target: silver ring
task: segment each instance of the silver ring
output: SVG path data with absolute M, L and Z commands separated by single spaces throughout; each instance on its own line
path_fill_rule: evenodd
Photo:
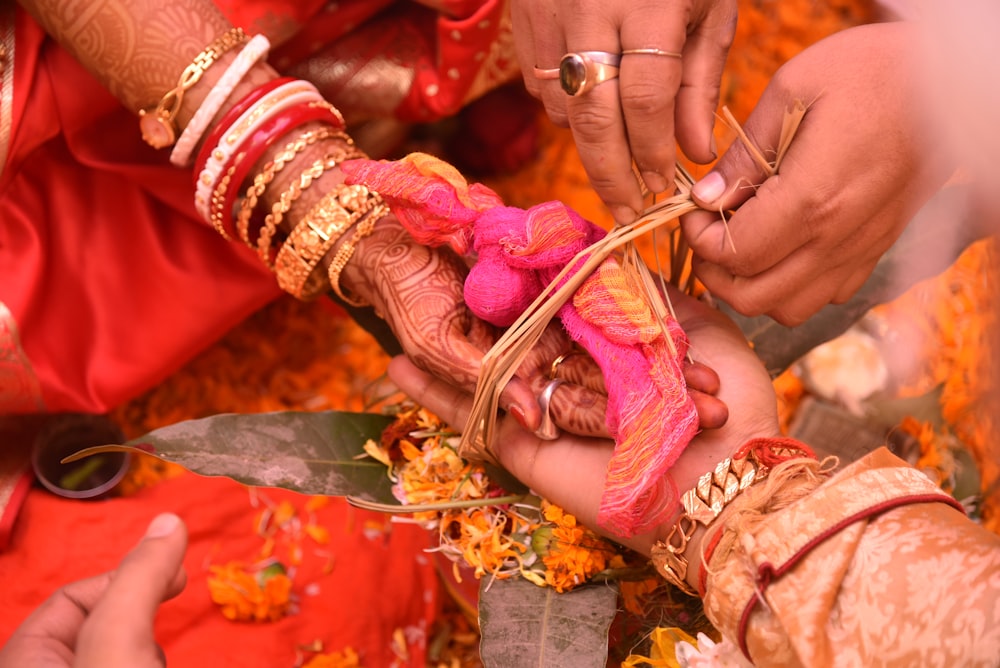
M 559 78 L 561 86 L 566 93 L 571 96 L 581 96 L 599 84 L 612 79 L 618 76 L 621 55 L 600 51 L 582 51 L 568 53 L 563 56 L 559 65 Z
M 551 415 L 550 408 L 550 403 L 556 388 L 565 381 L 557 378 L 549 381 L 543 389 L 539 396 L 538 402 L 541 410 L 541 419 L 539 428 L 536 430 L 535 435 L 544 440 L 554 440 L 559 437 L 560 432 Z
M 679 52 L 675 52 L 663 50 L 656 48 L 639 48 L 637 49 L 628 49 L 622 51 L 622 55 L 635 54 L 641 54 L 663 56 L 681 59 L 683 55 Z
M 533 69 L 534 76 L 538 79 L 543 80 L 550 80 L 559 79 L 560 75 L 560 68 L 543 69 L 536 66 Z

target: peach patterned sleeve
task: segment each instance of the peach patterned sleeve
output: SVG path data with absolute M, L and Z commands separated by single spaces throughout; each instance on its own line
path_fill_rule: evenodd
M 754 488 L 710 529 L 709 540 L 715 541 L 703 579 L 705 611 L 716 627 L 757 666 L 1000 666 L 1000 538 L 966 517 L 960 506 L 918 471 L 882 448 L 821 481 L 810 493 L 789 496 L 773 486 Z

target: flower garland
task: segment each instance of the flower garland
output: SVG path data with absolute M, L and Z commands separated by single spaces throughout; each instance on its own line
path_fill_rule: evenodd
M 489 478 L 482 464 L 466 462 L 456 452 L 460 437 L 424 408 L 405 404 L 397 407 L 396 419 L 383 433 L 379 444 L 370 439 L 364 446 L 365 454 L 385 464 L 393 484 L 393 494 L 401 505 L 395 512 L 411 512 L 413 521 L 439 534 L 439 550 L 453 562 L 456 580 L 461 581 L 460 567 L 463 563 L 472 569 L 475 577 L 501 579 L 520 576 L 539 586 L 548 586 L 561 593 L 592 580 L 610 567 L 623 563 L 618 547 L 576 522 L 576 517 L 534 495 L 511 495 Z

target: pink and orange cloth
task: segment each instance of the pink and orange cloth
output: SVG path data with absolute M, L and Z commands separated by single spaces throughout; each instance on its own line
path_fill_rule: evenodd
M 682 375 L 687 342 L 679 323 L 667 317 L 667 333 L 613 256 L 605 259 L 557 312 L 568 334 L 592 355 L 602 371 L 608 393 L 607 425 L 617 444 L 609 468 L 598 517 L 601 527 L 627 537 L 661 524 L 676 507 L 678 493 L 667 472 L 698 429 L 698 416 Z M 475 315 L 499 327 L 510 326 L 570 262 L 606 234 L 603 229 L 587 221 L 559 201 L 546 202 L 527 209 L 505 206 L 499 196 L 482 184 L 469 185 L 453 166 L 426 154 L 412 154 L 399 161 L 354 160 L 342 164 L 348 182 L 364 183 L 381 193 L 408 231 L 420 242 L 432 246 L 448 245 L 459 254 L 475 260 L 464 286 L 465 301 Z

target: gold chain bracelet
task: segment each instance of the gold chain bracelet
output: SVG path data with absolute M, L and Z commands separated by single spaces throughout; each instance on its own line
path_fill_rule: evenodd
M 154 148 L 159 149 L 173 145 L 177 139 L 176 117 L 180 110 L 185 93 L 198 82 L 211 65 L 217 61 L 223 54 L 247 40 L 247 34 L 240 28 L 232 28 L 215 40 L 194 58 L 193 62 L 184 69 L 176 87 L 165 93 L 155 108 L 139 110 L 139 124 L 144 141 Z
M 669 582 L 691 596 L 699 595 L 686 581 L 689 565 L 685 552 L 692 537 L 699 525 L 707 526 L 721 513 L 726 506 L 744 490 L 767 476 L 768 470 L 759 465 L 751 452 L 748 456 L 738 459 L 728 458 L 717 464 L 714 470 L 701 476 L 696 486 L 682 495 L 681 502 L 685 512 L 673 527 L 665 540 L 659 541 L 653 546 L 651 555 L 658 572 Z
M 709 526 L 733 500 L 749 487 L 767 478 L 774 466 L 787 460 L 805 457 L 816 458 L 809 446 L 790 438 L 754 438 L 742 446 L 735 456 L 719 462 L 713 470 L 702 475 L 695 486 L 682 495 L 681 502 L 684 512 L 665 539 L 654 544 L 651 551 L 651 559 L 659 574 L 686 594 L 698 597 L 698 592 L 687 583 L 688 563 L 685 552 L 698 526 Z

